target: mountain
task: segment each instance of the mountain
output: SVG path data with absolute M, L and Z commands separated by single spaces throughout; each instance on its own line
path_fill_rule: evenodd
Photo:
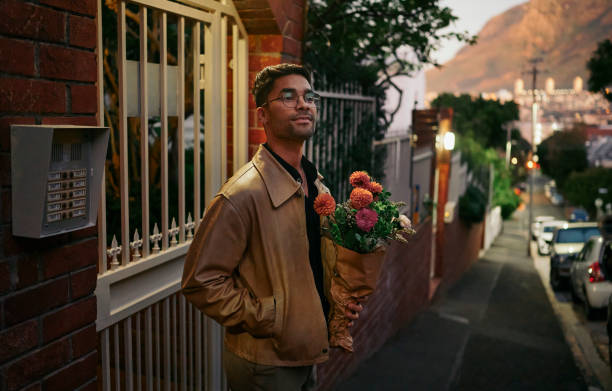
M 490 19 L 478 35 L 477 45 L 463 47 L 454 58 L 439 68 L 430 69 L 426 74 L 428 91 L 441 92 L 493 92 L 503 88 L 513 91 L 515 79 L 522 77 L 525 82 L 525 88 L 531 88 L 531 81 L 527 75 L 521 74 L 529 69 L 527 60 L 535 56 L 540 57 L 544 60 L 538 67 L 543 71 L 538 77 L 537 88 L 543 88 L 546 77 L 552 77 L 555 81 L 555 88 L 572 88 L 573 79 L 577 76 L 581 76 L 586 84 L 588 77 L 586 63 L 596 48 L 599 41 L 612 37 L 612 0 L 530 0 Z

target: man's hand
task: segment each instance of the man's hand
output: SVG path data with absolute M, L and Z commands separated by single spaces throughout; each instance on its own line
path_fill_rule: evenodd
M 353 325 L 353 321 L 357 320 L 359 317 L 359 313 L 363 310 L 363 306 L 359 303 L 366 301 L 368 297 L 360 297 L 356 302 L 352 303 L 348 303 L 346 307 L 345 314 L 348 319 L 350 319 L 350 322 L 348 323 L 348 327 L 352 327 Z

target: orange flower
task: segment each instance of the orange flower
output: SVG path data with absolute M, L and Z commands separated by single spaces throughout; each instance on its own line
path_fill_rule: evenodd
M 328 216 L 334 213 L 336 207 L 336 203 L 334 199 L 330 194 L 326 193 L 321 193 L 315 198 L 314 203 L 314 209 L 316 213 L 322 216 Z
M 371 182 L 370 182 L 367 189 L 374 194 L 378 194 L 382 193 L 383 189 L 382 185 L 380 183 L 373 181 Z
M 373 201 L 373 197 L 372 193 L 368 190 L 361 188 L 357 187 L 351 192 L 350 197 L 351 204 L 353 208 L 357 209 L 361 209 L 369 205 Z
M 354 171 L 350 176 L 350 182 L 353 187 L 357 187 L 366 188 L 366 190 L 370 182 L 370 178 L 366 171 Z

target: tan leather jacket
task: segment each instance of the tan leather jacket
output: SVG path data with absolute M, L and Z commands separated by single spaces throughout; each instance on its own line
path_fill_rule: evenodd
M 327 361 L 329 348 L 327 326 L 309 262 L 303 191 L 300 186 L 270 153 L 266 148 L 261 146 L 252 160 L 238 171 L 221 189 L 208 208 L 186 257 L 182 282 L 183 293 L 196 307 L 226 327 L 225 343 L 228 350 L 249 361 L 261 364 L 280 366 L 302 366 Z M 320 193 L 330 191 L 320 182 L 320 178 L 315 181 Z

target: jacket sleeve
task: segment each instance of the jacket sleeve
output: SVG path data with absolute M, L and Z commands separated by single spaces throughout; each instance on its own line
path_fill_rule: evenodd
M 246 287 L 240 287 L 236 280 L 236 270 L 248 243 L 248 230 L 236 209 L 228 199 L 222 195 L 218 195 L 209 206 L 195 236 L 186 256 L 182 280 L 182 291 L 187 300 L 216 321 L 227 327 L 241 329 L 257 337 L 273 337 L 276 311 L 274 297 L 254 298 Z

